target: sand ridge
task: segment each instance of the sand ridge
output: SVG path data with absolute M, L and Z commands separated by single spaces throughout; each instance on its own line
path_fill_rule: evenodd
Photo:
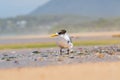
M 96 37 L 103 36 L 111 36 L 116 34 L 120 34 L 120 32 L 118 31 L 113 31 L 111 32 L 85 32 L 75 33 L 71 33 L 67 32 L 71 35 L 69 36 L 80 37 L 95 37 L 98 36 Z M 0 39 L 25 39 L 38 38 L 51 38 L 50 35 L 52 34 L 44 34 L 40 35 L 42 34 L 38 34 L 36 35 L 24 35 L 10 36 L 1 36 Z

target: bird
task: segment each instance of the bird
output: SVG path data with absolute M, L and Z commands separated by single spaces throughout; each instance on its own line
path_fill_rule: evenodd
M 67 49 L 67 54 L 70 54 L 68 53 L 73 52 L 73 44 L 70 36 L 68 35 L 66 30 L 64 29 L 63 29 L 59 31 L 54 34 L 51 35 L 51 37 L 56 37 L 57 36 L 56 44 L 57 42 L 57 44 L 60 48 L 60 52 L 61 56 L 63 51 L 61 50 L 66 49 Z

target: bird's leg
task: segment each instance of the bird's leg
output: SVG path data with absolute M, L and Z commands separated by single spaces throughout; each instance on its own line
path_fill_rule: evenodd
M 67 53 L 69 56 L 69 51 L 71 50 L 67 49 Z
M 60 55 L 62 55 L 62 48 L 60 48 Z

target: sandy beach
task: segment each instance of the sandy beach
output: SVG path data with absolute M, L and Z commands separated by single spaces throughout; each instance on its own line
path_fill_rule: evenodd
M 0 79 L 3 80 L 120 80 L 120 75 L 119 77 L 120 71 L 120 62 L 116 62 L 114 63 L 94 63 L 78 64 L 70 65 L 54 66 L 50 66 L 34 68 L 20 68 L 12 69 L 0 70 Z
M 24 49 L 8 49 L 0 50 L 0 80 L 120 80 L 120 75 L 119 77 L 120 71 L 120 48 L 119 44 L 117 45 L 112 44 L 114 45 L 94 46 L 78 46 L 73 48 L 75 48 L 75 52 L 68 55 L 67 56 L 65 52 L 61 55 L 58 53 L 59 49 L 57 48 L 42 48 Z M 21 44 L 25 43 L 42 42 L 46 42 L 51 41 L 49 42 L 54 42 L 54 40 L 53 38 L 49 38 L 48 34 L 47 36 L 41 36 L 43 37 L 37 36 L 30 36 L 8 37 L 0 38 L 0 44 L 4 45 L 5 44 L 15 44 L 19 43 Z M 101 33 L 94 33 L 74 34 L 70 35 L 73 37 L 74 41 L 85 40 L 103 40 L 118 39 L 119 41 L 119 38 L 113 38 L 112 35 L 119 34 L 120 34 L 119 32 L 105 32 Z

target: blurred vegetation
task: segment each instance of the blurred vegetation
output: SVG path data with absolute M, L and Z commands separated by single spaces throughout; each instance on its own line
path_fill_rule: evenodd
M 5 44 L 7 45 L 3 44 L 5 45 L 0 45 L 0 50 L 3 49 L 18 49 L 31 48 L 44 48 L 57 47 L 56 43 L 54 42 L 50 42 L 46 43 L 32 43 L 18 44 Z M 87 46 L 100 45 L 111 45 L 115 44 L 113 45 L 118 44 L 116 45 L 120 44 L 120 40 L 118 39 L 114 39 L 112 40 L 87 40 L 81 41 L 77 41 L 73 43 L 75 47 L 76 46 Z
M 70 33 L 74 32 L 72 33 L 81 32 L 91 32 L 95 31 L 93 32 L 100 31 L 119 31 L 120 29 L 120 17 L 114 18 L 93 18 L 84 16 L 72 15 L 33 15 L 35 16 L 29 15 L 25 15 L 23 16 L 19 16 L 12 18 L 0 19 L 0 35 L 16 35 L 33 34 L 47 34 L 55 32 L 59 30 L 59 29 L 63 29 L 63 28 L 68 30 Z

